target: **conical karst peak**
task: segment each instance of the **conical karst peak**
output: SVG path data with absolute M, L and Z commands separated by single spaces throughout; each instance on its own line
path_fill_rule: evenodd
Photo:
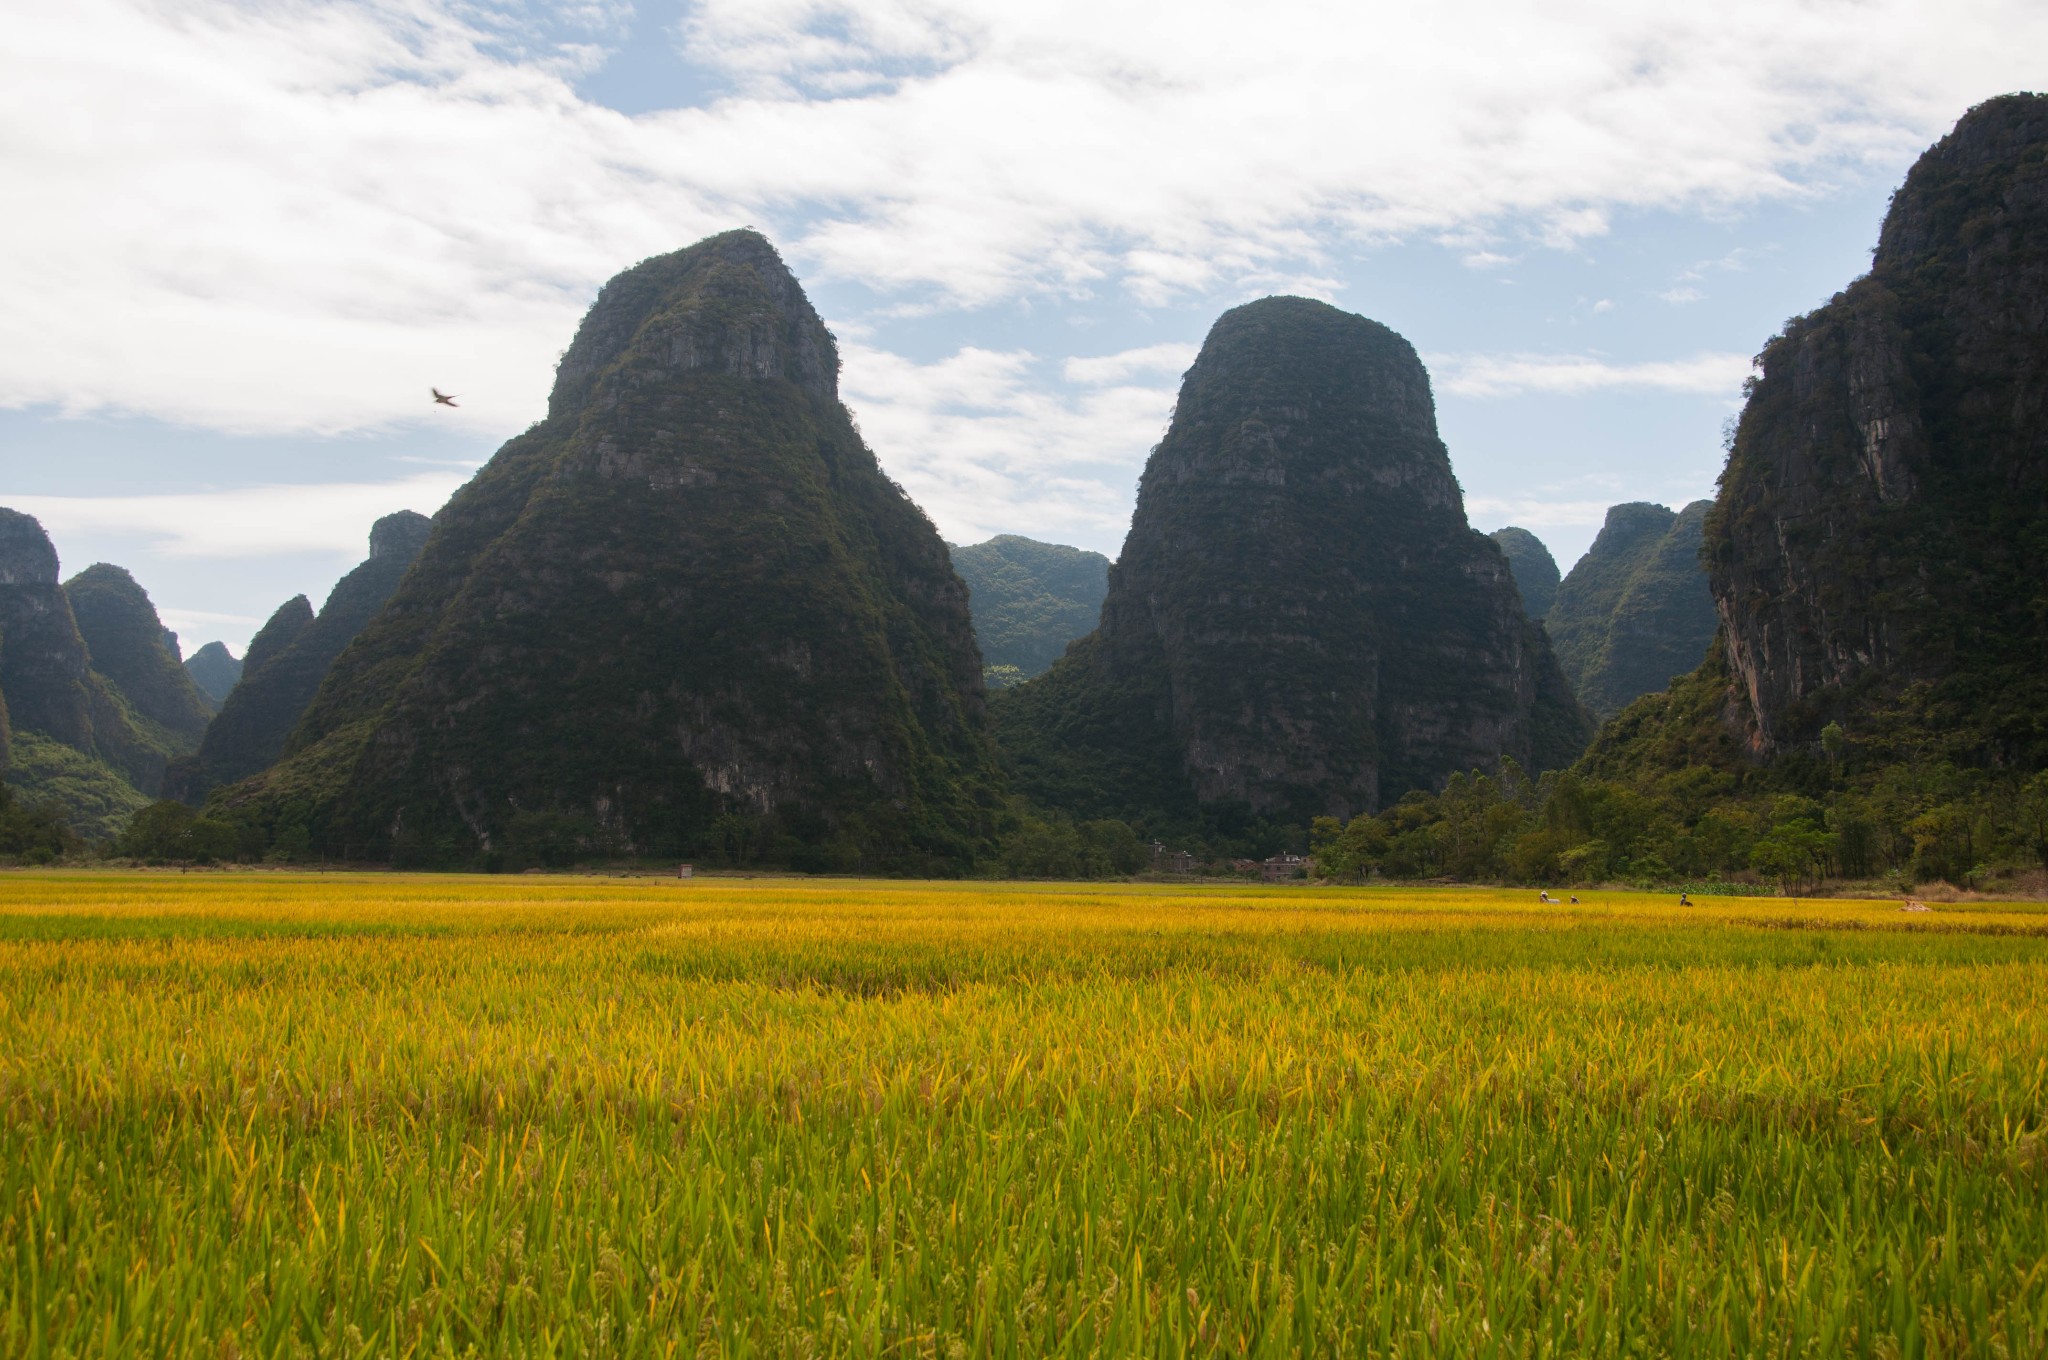
M 38 520 L 32 516 L 10 509 L 0 508 L 0 585 L 55 585 L 59 577 L 59 559 L 53 545 Z
M 819 867 L 964 867 L 987 832 L 995 776 L 967 595 L 932 524 L 884 474 L 837 397 L 834 342 L 772 247 L 753 231 L 727 233 L 629 268 L 604 287 L 560 363 L 549 418 L 506 444 L 438 513 L 422 553 L 333 661 L 282 745 L 277 776 L 255 778 L 223 798 L 298 799 L 299 771 L 336 771 L 307 815 L 314 838 L 411 862 L 517 862 L 561 854 L 776 854 Z M 341 607 L 341 585 L 306 636 L 272 667 L 283 674 Z M 226 703 L 216 731 L 265 687 L 251 672 Z M 727 833 L 745 824 L 750 853 Z
M 110 563 L 96 563 L 63 584 L 93 669 L 112 683 L 136 712 L 163 725 L 182 742 L 197 743 L 211 716 L 210 706 L 180 662 L 172 635 L 165 629 L 148 594 L 126 569 Z
M 550 403 L 551 418 L 575 414 L 589 401 L 606 373 L 617 371 L 622 381 L 644 383 L 682 372 L 705 370 L 751 380 L 783 379 L 824 400 L 837 401 L 838 358 L 834 340 L 772 244 L 756 230 L 740 229 L 713 236 L 684 249 L 646 260 L 610 280 L 601 291 L 560 363 Z

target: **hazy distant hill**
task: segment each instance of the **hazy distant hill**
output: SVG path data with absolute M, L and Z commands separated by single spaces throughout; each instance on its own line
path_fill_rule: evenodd
M 1590 732 L 1536 624 L 1526 619 L 1502 552 L 1470 527 L 1435 421 L 1426 372 L 1407 342 L 1384 326 L 1305 298 L 1270 298 L 1233 309 L 1216 322 L 1181 390 L 1172 422 L 1143 472 L 1130 534 L 1110 579 L 1100 627 L 1040 678 L 997 697 L 998 728 L 1023 788 L 1043 803 L 1088 815 L 1190 816 L 1197 807 L 1243 808 L 1251 815 L 1297 820 L 1356 812 L 1509 754 L 1527 766 L 1556 767 L 1575 758 Z
M 1529 530 L 1509 525 L 1488 535 L 1502 550 L 1507 559 L 1528 617 L 1541 620 L 1549 612 L 1560 585 L 1560 571 L 1546 545 Z
M 1545 621 L 1559 661 L 1581 702 L 1600 719 L 1610 717 L 1642 694 L 1663 690 L 1672 679 L 1699 665 L 1718 624 L 1700 555 L 1702 527 L 1712 502 L 1698 500 L 1675 514 L 1665 506 L 1637 502 L 1610 507 L 1601 533 L 1559 587 Z
M 30 516 L 0 508 L 0 699 L 7 713 L 6 778 L 31 800 L 55 800 L 80 832 L 92 837 L 109 836 L 160 788 L 167 761 L 193 747 L 192 721 L 204 723 L 204 711 L 180 711 L 180 694 L 151 663 L 153 651 L 168 656 L 161 624 L 145 593 L 119 568 L 97 567 L 75 579 L 108 662 L 138 684 L 140 704 L 132 703 L 115 682 L 97 670 L 65 586 L 59 583 L 59 557 L 39 523 Z M 139 709 L 143 703 L 180 723 L 174 727 Z
M 982 543 L 951 549 L 953 566 L 968 587 L 975 632 L 986 670 L 996 670 L 1002 682 L 1013 683 L 1044 673 L 1070 642 L 1094 630 L 1107 588 L 1108 559 L 1099 553 L 1005 534 Z M 996 668 L 1015 667 L 1014 677 Z
M 376 520 L 370 532 L 368 558 L 336 582 L 317 616 L 302 595 L 284 604 L 252 641 L 239 683 L 232 689 L 195 755 L 175 767 L 167 784 L 171 795 L 197 804 L 212 789 L 262 771 L 283 755 L 286 741 L 313 699 L 334 662 L 384 605 L 425 543 L 431 521 L 414 511 L 399 511 Z
M 222 641 L 210 641 L 184 661 L 185 668 L 199 688 L 213 700 L 216 706 L 224 701 L 243 673 L 244 661 L 233 656 Z

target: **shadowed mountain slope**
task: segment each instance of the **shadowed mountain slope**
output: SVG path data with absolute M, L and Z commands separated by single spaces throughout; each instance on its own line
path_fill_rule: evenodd
M 215 708 L 186 671 L 148 595 L 125 568 L 99 562 L 63 584 L 89 654 L 91 667 L 112 682 L 137 713 L 158 723 L 185 743 L 188 750 L 198 744 Z
M 93 668 L 91 654 L 59 575 L 57 552 L 35 518 L 0 508 L 0 701 L 6 706 L 8 734 L 6 778 L 32 802 L 47 799 L 59 803 L 78 830 L 92 837 L 111 835 L 127 817 L 161 787 L 167 761 L 192 747 L 192 738 L 136 711 L 113 682 Z M 143 615 L 129 621 L 162 646 L 162 627 L 137 587 Z M 124 631 L 117 621 L 108 638 Z

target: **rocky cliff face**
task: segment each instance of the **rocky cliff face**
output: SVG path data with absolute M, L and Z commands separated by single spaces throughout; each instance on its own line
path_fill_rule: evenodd
M 184 662 L 185 669 L 199 689 L 218 706 L 239 681 L 244 669 L 244 660 L 234 657 L 222 641 L 212 641 L 202 646 Z
M 1726 656 L 1750 750 L 1765 754 L 1808 745 L 1831 717 L 1855 733 L 1871 723 L 1874 703 L 1920 682 L 1943 727 L 1968 729 L 1982 754 L 1997 761 L 2048 762 L 2048 695 L 2039 658 L 2048 654 L 2048 614 L 2041 606 L 2041 564 L 2048 559 L 2048 205 L 2048 97 L 2016 94 L 1974 108 L 1916 164 L 1888 211 L 1870 273 L 1766 345 L 1706 532 L 1711 584 L 1726 636 Z
M 1099 553 L 1004 534 L 980 544 L 952 549 L 952 563 L 969 590 L 974 629 L 986 668 L 1015 667 L 1015 674 L 1001 677 L 1010 684 L 1044 673 L 1072 641 L 1094 630 L 1106 592 L 1109 561 Z
M 1100 629 L 1043 677 L 1003 697 L 1000 728 L 1026 788 L 1045 801 L 1090 813 L 1232 805 L 1269 817 L 1345 816 L 1507 755 L 1539 768 L 1569 762 L 1590 734 L 1538 627 L 1526 619 L 1502 552 L 1471 528 L 1436 425 L 1428 378 L 1410 345 L 1386 327 L 1304 298 L 1271 298 L 1234 309 L 1216 322 L 1182 388 L 1171 427 L 1145 467 L 1131 531 L 1111 576 Z
M 837 399 L 835 343 L 770 245 L 755 232 L 732 232 L 639 265 L 607 284 L 562 361 L 547 420 L 508 444 L 446 507 L 409 578 L 328 678 L 278 770 L 233 796 L 318 840 L 412 861 L 620 854 L 755 854 L 817 866 L 924 867 L 962 863 L 989 826 L 991 761 L 967 597 L 931 524 L 882 473 Z
M 1675 514 L 1664 506 L 1637 502 L 1610 507 L 1601 533 L 1559 588 L 1545 622 L 1559 661 L 1579 700 L 1600 719 L 1611 717 L 1640 695 L 1664 689 L 1671 680 L 1698 667 L 1715 633 L 1718 620 L 1700 560 L 1701 533 L 1712 502 L 1698 501 Z
M 167 761 L 191 748 L 192 737 L 138 711 L 114 682 L 97 671 L 59 573 L 57 552 L 35 518 L 0 508 L 0 695 L 9 719 L 8 779 L 34 799 L 58 800 L 82 832 L 108 835 L 123 817 L 160 789 Z M 161 647 L 161 626 L 142 595 L 143 614 L 117 631 L 148 630 L 144 636 Z M 104 597 L 88 589 L 89 607 L 97 610 Z
M 378 520 L 371 529 L 368 558 L 337 582 L 317 616 L 302 595 L 283 605 L 252 640 L 240 683 L 222 707 L 195 756 L 174 768 L 168 783 L 172 795 L 197 804 L 215 787 L 248 777 L 274 764 L 285 750 L 287 740 L 319 690 L 331 666 L 390 598 L 426 541 L 432 522 L 414 511 L 399 511 Z
M 1560 585 L 1560 571 L 1546 545 L 1529 530 L 1510 525 L 1488 535 L 1500 548 L 1507 560 L 1527 617 L 1540 620 L 1549 612 Z
M 136 713 L 161 725 L 188 749 L 196 747 L 211 718 L 214 707 L 186 671 L 175 650 L 175 638 L 163 626 L 146 591 L 121 567 L 99 562 L 63 584 L 88 652 L 92 668 L 112 682 Z

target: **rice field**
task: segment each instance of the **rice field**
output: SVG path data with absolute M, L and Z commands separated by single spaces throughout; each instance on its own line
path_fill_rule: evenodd
M 7 1356 L 443 1356 L 1688 1355 L 2029 1356 L 2048 1352 L 2048 908 L 1991 903 L 1904 914 L 1893 904 L 1588 894 L 1578 907 L 1500 891 L 566 878 L 12 873 L 0 875 L 0 1345 Z

